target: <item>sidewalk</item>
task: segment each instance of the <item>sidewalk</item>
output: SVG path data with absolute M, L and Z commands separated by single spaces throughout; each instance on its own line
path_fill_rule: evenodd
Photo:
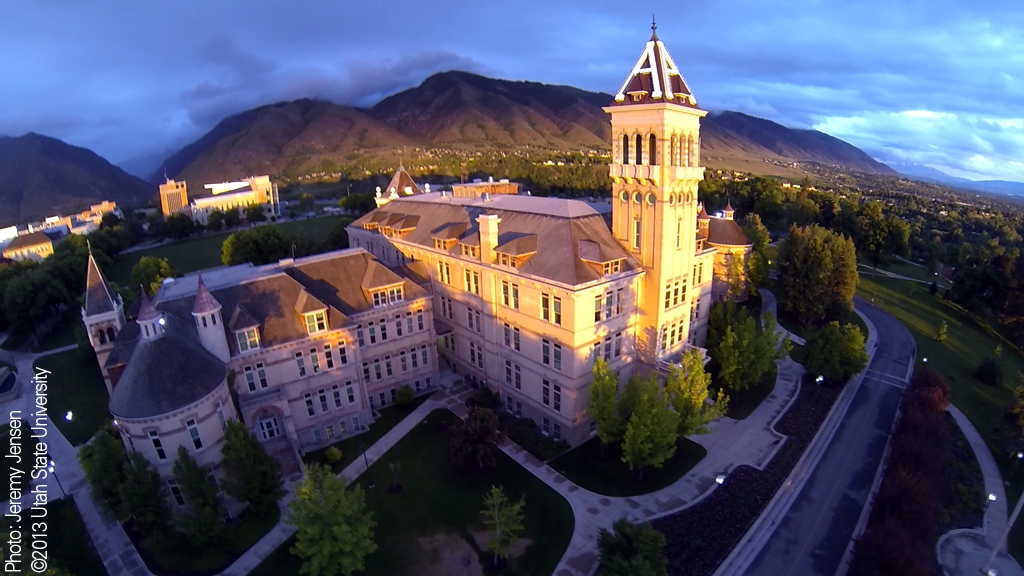
M 761 313 L 763 317 L 766 312 L 770 312 L 778 321 L 777 300 L 773 293 L 763 288 L 758 291 L 762 298 Z M 776 333 L 787 335 L 794 344 L 802 345 L 806 344 L 805 340 L 801 337 L 790 332 L 777 323 L 776 328 Z
M 1004 485 L 997 465 L 987 445 L 976 429 L 959 409 L 950 403 L 948 410 L 962 430 L 977 458 L 980 467 L 983 474 L 986 494 L 995 494 L 996 501 L 989 503 L 985 510 L 982 529 L 987 541 L 991 544 L 1000 538 L 1008 520 L 1008 503 L 1005 494 Z M 1001 549 L 1006 550 L 1005 541 Z

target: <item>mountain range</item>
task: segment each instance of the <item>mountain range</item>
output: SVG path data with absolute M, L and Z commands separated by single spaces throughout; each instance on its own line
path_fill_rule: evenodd
M 977 181 L 953 176 L 933 167 L 917 164 L 894 163 L 889 165 L 902 175 L 912 179 L 935 183 L 966 190 L 1012 196 L 1024 196 L 1024 183 L 1012 181 L 994 180 L 983 180 Z

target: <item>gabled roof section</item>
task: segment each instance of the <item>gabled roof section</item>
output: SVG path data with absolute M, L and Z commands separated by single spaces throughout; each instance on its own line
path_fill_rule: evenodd
M 88 259 L 87 272 L 87 279 L 85 295 L 85 313 L 90 316 L 114 311 L 116 307 L 114 293 L 110 288 L 90 251 Z
M 515 233 L 507 235 L 503 234 L 499 234 L 499 244 L 495 248 L 495 252 L 515 256 L 524 256 L 536 253 L 538 248 L 537 243 L 538 238 L 536 234 L 530 234 Z
M 578 248 L 580 259 L 584 261 L 600 264 L 624 259 L 623 255 L 617 251 L 609 249 L 591 240 L 580 240 Z
M 409 195 L 422 193 L 422 191 L 405 169 L 401 162 L 398 168 L 386 189 L 387 194 L 394 192 L 399 195 Z
M 454 223 L 448 223 L 439 229 L 435 230 L 432 234 L 432 238 L 442 240 L 452 240 L 457 239 L 464 234 L 469 227 L 469 223 L 452 222 Z
M 642 53 L 622 86 L 615 96 L 615 105 L 646 104 L 664 102 L 693 107 L 697 106 L 696 100 L 675 63 L 655 31 L 650 39 L 646 44 Z M 656 25 L 652 24 L 652 29 L 656 29 Z
M 260 323 L 240 304 L 235 306 L 235 308 L 230 318 L 228 325 L 230 331 L 234 332 L 254 327 L 258 327 Z
M 300 314 L 306 314 L 328 309 L 327 305 L 316 298 L 303 289 L 299 294 L 294 306 L 296 311 Z
M 366 270 L 361 282 L 361 286 L 364 290 L 371 291 L 402 283 L 405 280 L 400 276 L 377 261 L 372 261 L 367 264 Z

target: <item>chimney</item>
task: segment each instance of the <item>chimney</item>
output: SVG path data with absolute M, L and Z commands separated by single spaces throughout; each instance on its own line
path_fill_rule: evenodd
M 498 226 L 501 220 L 497 215 L 489 215 L 485 214 L 478 217 L 480 243 L 481 251 L 481 261 L 488 264 L 494 263 L 494 250 L 498 244 L 499 227 Z

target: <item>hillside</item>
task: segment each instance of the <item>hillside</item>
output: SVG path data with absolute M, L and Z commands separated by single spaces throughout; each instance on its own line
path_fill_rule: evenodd
M 391 158 L 415 148 L 426 149 L 572 151 L 587 150 L 608 151 L 611 128 L 602 107 L 612 101 L 611 95 L 565 86 L 495 79 L 464 72 L 453 71 L 435 74 L 416 86 L 388 97 L 366 111 L 322 101 L 300 100 L 259 107 L 225 119 L 207 134 L 167 159 L 150 180 L 161 181 L 165 169 L 171 177 L 206 183 L 265 172 L 277 176 L 319 171 L 318 167 L 362 163 L 374 158 Z M 702 123 L 702 152 L 709 167 L 755 171 L 764 170 L 766 160 L 784 168 L 794 162 L 814 162 L 885 174 L 896 173 L 848 143 L 816 131 L 790 129 L 770 121 L 734 112 L 709 115 Z
M 5 226 L 39 219 L 56 214 L 66 214 L 85 209 L 90 205 L 105 200 L 113 200 L 121 206 L 146 204 L 157 192 L 157 188 L 121 170 L 89 150 L 71 145 L 56 139 L 32 133 L 17 137 L 0 137 L 0 204 L 5 208 L 0 214 L 0 225 Z
M 940 184 L 965 190 L 1010 196 L 1024 196 L 1024 183 L 1014 181 L 992 180 L 973 180 L 952 176 L 940 170 L 928 166 L 913 164 L 895 164 L 891 166 L 901 174 L 909 178 L 920 181 Z

